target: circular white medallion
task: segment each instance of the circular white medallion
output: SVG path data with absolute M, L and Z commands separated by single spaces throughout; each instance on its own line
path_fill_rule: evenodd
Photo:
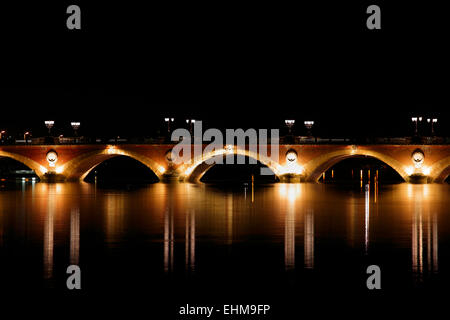
M 54 151 L 52 150 L 47 153 L 46 158 L 49 164 L 49 166 L 53 167 L 57 161 L 58 157 L 57 153 Z
M 292 163 L 296 161 L 297 159 L 297 153 L 296 151 L 291 149 L 292 150 L 289 150 L 286 154 L 286 159 L 288 163 Z
M 424 154 L 421 150 L 417 150 L 413 152 L 412 156 L 412 160 L 416 168 L 418 168 L 422 167 L 424 160 Z

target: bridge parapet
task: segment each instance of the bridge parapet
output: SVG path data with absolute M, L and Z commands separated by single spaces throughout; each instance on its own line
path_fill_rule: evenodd
M 350 145 L 354 144 L 363 145 L 377 145 L 381 144 L 386 145 L 441 145 L 450 144 L 450 137 L 427 136 L 417 137 L 366 137 L 362 138 L 342 137 L 322 137 L 300 136 L 286 136 L 279 138 L 279 144 L 286 144 L 311 145 L 326 145 L 330 144 L 341 145 Z M 174 144 L 165 137 L 139 138 L 113 138 L 77 137 L 64 137 L 38 137 L 25 139 L 4 139 L 0 140 L 0 145 L 54 145 L 91 145 L 95 144 L 100 145 L 117 145 L 134 144 L 157 145 L 165 144 L 170 145 Z

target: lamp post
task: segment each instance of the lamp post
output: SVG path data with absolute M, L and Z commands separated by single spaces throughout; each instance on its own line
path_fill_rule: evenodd
M 304 121 L 304 124 L 306 128 L 308 131 L 308 135 L 311 136 L 311 130 L 314 124 L 314 121 Z
M 292 129 L 293 125 L 294 127 L 295 121 L 296 120 L 285 120 L 285 123 L 288 128 L 289 132 L 290 135 L 292 131 Z
M 189 125 L 189 129 L 191 136 L 192 134 L 192 127 L 196 120 L 192 119 L 186 119 L 186 123 Z
M 52 120 L 49 120 L 45 121 L 45 124 L 48 129 L 49 135 L 50 135 L 52 127 L 54 126 L 54 121 Z
M 168 134 L 170 134 L 170 123 L 173 122 L 174 122 L 174 118 L 165 118 L 165 122 L 167 122 L 167 126 Z
M 26 144 L 28 144 L 28 142 L 27 138 L 30 134 L 27 130 L 24 134 L 25 145 Z
M 0 141 L 4 140 L 3 139 L 3 136 L 6 132 L 7 131 L 4 130 L 0 131 Z
M 412 117 L 411 119 L 414 124 L 415 122 L 415 133 L 417 136 L 418 132 L 418 122 L 421 122 L 422 121 L 422 117 Z
M 77 136 L 77 132 L 81 124 L 80 122 L 71 122 L 71 125 L 74 131 L 75 136 Z
M 431 123 L 431 132 L 433 136 L 434 134 L 434 123 L 437 123 L 438 119 L 436 118 L 431 118 L 433 119 L 428 118 L 427 121 L 429 123 Z

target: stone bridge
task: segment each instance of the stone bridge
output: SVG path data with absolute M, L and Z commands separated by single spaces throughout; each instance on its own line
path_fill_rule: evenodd
M 121 155 L 130 157 L 142 163 L 152 170 L 160 180 L 169 179 L 177 179 L 193 182 L 197 182 L 212 165 L 204 162 L 214 157 L 232 154 L 244 155 L 257 160 L 272 170 L 275 175 L 279 177 L 281 181 L 317 181 L 324 172 L 339 161 L 356 156 L 366 156 L 378 159 L 394 169 L 407 182 L 430 182 L 442 183 L 450 173 L 450 145 L 343 145 L 281 144 L 278 149 L 278 160 L 270 154 L 271 146 L 265 146 L 268 154 L 264 156 L 260 149 L 249 146 L 242 148 L 234 146 L 229 146 L 219 150 L 204 152 L 199 156 L 192 155 L 186 162 L 177 164 L 173 162 L 171 151 L 175 144 L 125 144 L 107 145 L 93 144 L 91 145 L 24 145 L 0 146 L 0 157 L 9 157 L 24 164 L 34 171 L 42 181 L 56 180 L 63 181 L 83 180 L 93 168 L 102 162 L 113 157 Z M 205 151 L 206 145 L 202 145 L 201 149 Z

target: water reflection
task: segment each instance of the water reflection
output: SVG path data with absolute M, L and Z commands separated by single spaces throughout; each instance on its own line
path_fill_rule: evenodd
M 412 269 L 417 281 L 422 282 L 425 266 L 428 273 L 429 274 L 438 272 L 438 221 L 436 211 L 431 212 L 429 198 L 429 185 L 418 185 L 416 186 L 408 186 L 408 193 L 413 199 L 414 208 L 412 216 L 412 230 L 411 235 L 412 239 L 411 243 L 412 261 Z M 426 253 L 426 264 L 424 259 Z
M 174 257 L 173 258 L 174 250 L 174 225 L 173 208 L 170 201 L 165 211 L 164 220 L 164 268 L 165 272 L 169 272 L 173 271 Z
M 432 271 L 436 273 L 438 272 L 438 228 L 437 213 L 433 211 L 432 220 L 432 242 L 430 238 L 430 244 L 432 243 L 432 248 L 430 248 L 430 252 L 432 251 L 433 260 Z
M 349 231 L 347 233 L 347 237 L 349 246 L 352 248 L 356 247 L 355 246 L 355 241 L 356 225 L 356 221 L 357 203 L 354 195 L 351 195 L 351 196 L 348 203 L 348 207 L 347 211 L 349 216 L 348 221 L 349 226 L 348 227 Z
M 306 212 L 305 218 L 304 229 L 304 260 L 305 268 L 310 269 L 314 268 L 314 212 L 312 208 L 308 208 Z
M 186 219 L 185 252 L 185 258 L 186 270 L 191 271 L 195 271 L 195 210 L 186 210 Z
M 291 185 L 283 185 L 280 190 L 281 194 L 287 198 L 287 210 L 285 216 L 285 270 L 291 270 L 295 268 L 295 203 L 299 195 L 299 186 L 290 184 Z
M 304 192 L 302 185 L 285 184 L 280 185 L 279 192 L 280 196 L 285 199 L 287 206 L 285 216 L 284 238 L 285 266 L 286 271 L 295 269 L 295 257 L 296 233 L 295 229 L 296 221 L 296 213 L 301 208 L 304 213 L 303 219 L 304 225 L 304 266 L 306 269 L 310 269 L 314 268 L 314 211 L 310 203 L 306 202 L 302 202 L 302 198 L 301 196 Z
M 79 261 L 80 239 L 80 221 L 79 208 L 73 208 L 71 212 L 70 219 L 70 264 L 73 265 L 78 265 Z
M 226 215 L 227 235 L 227 245 L 231 245 L 233 241 L 233 211 L 234 213 L 233 206 L 233 195 L 232 193 L 228 193 L 226 197 L 226 201 L 225 208 Z
M 53 263 L 54 241 L 54 222 L 56 194 L 56 186 L 52 184 L 48 185 L 47 202 L 47 214 L 44 221 L 44 242 L 43 259 L 44 279 L 48 279 L 52 278 L 53 274 Z
M 175 239 L 174 232 L 174 200 L 173 198 L 174 194 L 172 186 L 165 185 L 166 204 L 166 208 L 164 214 L 164 271 L 167 273 L 172 272 L 174 267 L 173 265 L 174 261 L 173 252 L 174 254 L 174 243 Z
M 0 210 L 0 247 L 4 246 L 3 245 L 4 229 L 3 223 L 4 225 L 3 219 L 4 213 L 3 215 L 3 210 Z
M 421 281 L 427 281 L 427 274 L 445 273 L 445 251 L 449 246 L 449 223 L 446 215 L 450 202 L 450 190 L 447 185 L 416 185 L 404 184 L 378 187 L 377 183 L 369 185 L 374 188 L 360 192 L 359 185 L 351 193 L 347 189 L 319 184 L 278 184 L 254 188 L 254 201 L 239 188 L 234 190 L 186 184 L 157 184 L 138 190 L 112 192 L 76 184 L 39 184 L 22 187 L 21 183 L 13 191 L 0 191 L 0 255 L 8 254 L 7 246 L 13 247 L 15 256 L 43 257 L 37 263 L 43 268 L 42 279 L 52 279 L 60 273 L 58 268 L 67 266 L 70 249 L 70 264 L 79 264 L 81 256 L 84 264 L 94 263 L 90 257 L 101 255 L 97 261 L 124 261 L 122 253 L 152 266 L 158 274 L 195 271 L 196 277 L 206 269 L 213 270 L 230 262 L 239 270 L 248 268 L 241 260 L 229 261 L 237 258 L 253 257 L 245 262 L 251 264 L 250 269 L 259 270 L 272 267 L 277 270 L 303 272 L 303 268 L 321 272 L 325 267 L 323 263 L 329 257 L 337 257 L 345 264 L 365 262 L 362 252 L 373 252 L 382 264 L 385 250 L 387 259 L 406 273 L 412 272 Z M 304 246 L 303 258 L 303 267 L 296 267 L 296 243 Z M 80 257 L 80 234 L 83 234 L 83 253 Z M 174 253 L 176 239 L 180 241 L 179 249 Z M 442 251 L 439 262 L 438 245 Z
M 369 243 L 369 234 L 370 214 L 370 185 L 368 184 L 366 185 L 365 198 L 365 242 L 364 240 L 365 246 L 365 250 L 366 254 L 368 253 Z
M 105 208 L 106 214 L 105 219 L 106 239 L 109 244 L 113 245 L 119 241 L 122 235 L 125 230 L 124 222 L 125 208 L 125 195 L 120 193 L 104 193 Z
M 415 202 L 413 217 L 412 224 L 412 266 L 413 272 L 417 274 L 420 277 L 423 271 L 423 242 L 422 209 L 422 203 L 421 199 L 417 199 Z

